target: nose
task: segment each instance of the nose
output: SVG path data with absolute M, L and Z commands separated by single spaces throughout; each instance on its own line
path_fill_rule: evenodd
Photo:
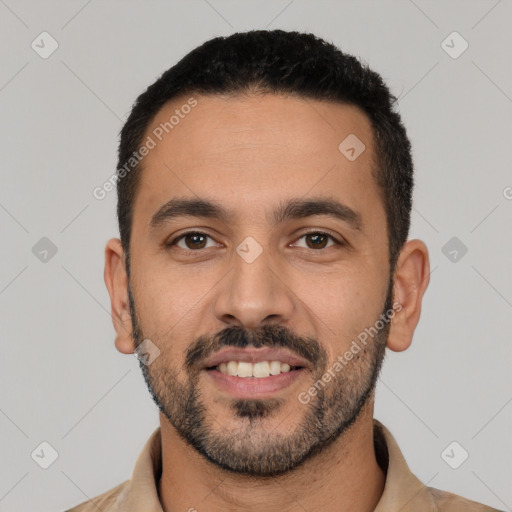
M 246 260 L 237 253 L 233 255 L 233 261 L 231 270 L 223 281 L 215 301 L 215 314 L 218 320 L 230 326 L 235 325 L 249 329 L 258 329 L 264 324 L 271 321 L 277 323 L 288 323 L 294 311 L 296 298 L 288 283 L 283 272 L 279 272 L 278 265 L 274 264 L 268 252 L 264 250 L 254 261 Z

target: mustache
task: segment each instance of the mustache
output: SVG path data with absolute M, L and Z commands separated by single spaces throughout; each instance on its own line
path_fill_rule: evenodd
M 286 348 L 302 357 L 312 364 L 314 368 L 326 363 L 326 355 L 317 340 L 311 337 L 303 337 L 297 336 L 286 327 L 279 325 L 267 325 L 257 330 L 247 330 L 241 327 L 233 326 L 222 330 L 214 336 L 202 336 L 187 349 L 185 360 L 185 366 L 190 369 L 198 368 L 203 360 L 224 347 L 246 348 L 250 346 L 256 348 L 264 347 L 275 348 Z

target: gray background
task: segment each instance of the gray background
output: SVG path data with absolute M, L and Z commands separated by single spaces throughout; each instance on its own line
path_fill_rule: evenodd
M 378 387 L 375 416 L 393 432 L 413 472 L 428 485 L 460 494 L 503 510 L 512 510 L 512 380 L 511 376 L 512 276 L 510 269 L 512 246 L 512 174 L 511 170 L 512 76 L 510 65 L 512 4 L 510 0 L 448 1 L 403 0 L 374 2 L 197 0 L 193 1 L 34 1 L 0 0 L 0 73 L 1 157 L 0 222 L 2 233 L 0 276 L 1 341 L 0 376 L 0 511 L 60 511 L 111 488 L 130 477 L 137 455 L 159 420 L 134 356 L 123 356 L 114 348 L 109 299 L 103 280 L 103 250 L 108 237 L 117 236 L 114 191 L 100 202 L 91 193 L 115 171 L 118 133 L 137 95 L 193 47 L 212 37 L 257 28 L 278 28 L 310 31 L 361 57 L 383 76 L 400 99 L 398 104 L 414 146 L 417 182 L 411 237 L 424 239 L 430 250 L 432 276 L 413 344 L 405 353 L 389 352 Z M 30 455 L 45 440 L 58 452 L 58 459 L 47 469 L 40 468 Z M 440 455 L 455 440 L 469 453 L 469 458 L 455 470 Z M 447 54 L 441 43 L 456 30 L 470 47 L 456 59 Z M 46 30 L 60 46 L 45 60 L 30 45 Z M 45 236 L 57 247 L 57 254 L 44 256 L 32 248 Z M 452 247 L 442 248 L 454 236 L 469 249 L 453 261 Z M 446 42 L 456 54 L 462 47 L 462 40 L 450 38 Z M 462 453 L 458 447 L 450 458 L 456 461 Z

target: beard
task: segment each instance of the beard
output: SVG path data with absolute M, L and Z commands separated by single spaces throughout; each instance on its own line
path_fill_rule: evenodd
M 278 414 L 287 401 L 281 398 L 244 399 L 234 398 L 230 400 L 230 408 L 239 421 L 239 427 L 229 430 L 215 420 L 213 403 L 209 411 L 200 390 L 201 364 L 204 359 L 224 346 L 241 347 L 278 347 L 290 349 L 311 363 L 313 382 L 319 382 L 329 367 L 326 352 L 316 339 L 297 336 L 286 327 L 278 325 L 266 325 L 256 331 L 248 331 L 240 327 L 228 327 L 214 336 L 201 336 L 187 349 L 183 369 L 187 377 L 184 383 L 179 377 L 180 370 L 163 348 L 169 345 L 169 340 L 152 340 L 161 350 L 161 355 L 148 366 L 139 359 L 143 375 L 153 400 L 182 439 L 213 464 L 225 470 L 254 477 L 274 477 L 291 471 L 323 451 L 349 429 L 372 402 L 376 384 L 385 356 L 385 349 L 390 326 L 389 320 L 334 377 L 329 383 L 317 387 L 316 394 L 305 404 L 297 398 L 297 408 L 304 411 L 300 422 L 285 433 L 275 431 L 279 424 L 271 430 L 266 428 L 266 419 Z M 133 330 L 132 336 L 137 347 L 146 339 L 139 324 L 130 285 L 128 291 Z M 391 311 L 393 283 L 391 279 L 382 314 Z

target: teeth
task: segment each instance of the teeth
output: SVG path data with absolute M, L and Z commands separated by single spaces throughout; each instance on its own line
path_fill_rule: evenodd
M 270 366 L 270 374 L 275 375 L 280 374 L 281 372 L 281 363 L 278 361 L 271 361 Z
M 267 377 L 270 375 L 270 366 L 268 362 L 269 361 L 266 361 L 262 362 L 256 363 L 252 365 L 252 374 L 253 376 L 258 378 Z
M 231 361 L 227 363 L 227 368 L 226 366 L 227 372 L 227 374 L 233 376 L 237 376 L 238 364 L 236 361 Z
M 227 374 L 232 376 L 262 378 L 268 377 L 270 375 L 277 375 L 281 373 L 285 373 L 291 371 L 291 368 L 289 364 L 278 361 L 263 361 L 255 363 L 245 362 L 230 361 L 221 363 L 216 368 L 222 373 Z
M 286 363 L 282 363 L 281 366 L 281 372 L 289 372 L 291 369 L 290 365 Z
M 253 367 L 252 363 L 248 362 L 239 362 L 238 364 L 238 368 L 237 375 L 240 377 L 252 377 L 253 373 Z

